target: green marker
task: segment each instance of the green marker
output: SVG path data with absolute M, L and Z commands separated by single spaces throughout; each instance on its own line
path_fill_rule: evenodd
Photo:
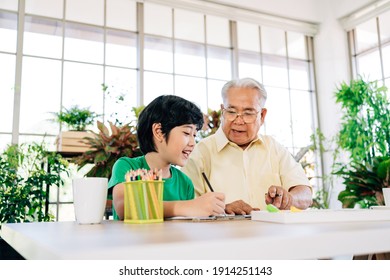
M 279 212 L 280 210 L 272 204 L 268 204 L 267 207 L 266 206 L 268 212 Z

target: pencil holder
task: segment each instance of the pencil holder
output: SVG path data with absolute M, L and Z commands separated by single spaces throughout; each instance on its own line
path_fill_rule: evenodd
M 124 223 L 156 223 L 164 221 L 163 210 L 163 181 L 148 181 L 141 180 L 135 181 L 125 182 L 124 197 Z

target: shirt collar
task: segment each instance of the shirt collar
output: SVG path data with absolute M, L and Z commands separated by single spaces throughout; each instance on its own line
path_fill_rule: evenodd
M 217 150 L 219 153 L 226 145 L 230 144 L 237 147 L 239 146 L 233 142 L 229 141 L 222 129 L 222 127 L 219 127 L 215 134 L 215 135 Z M 263 142 L 262 137 L 259 133 L 257 137 L 257 138 L 253 140 L 249 146 L 251 146 L 257 143 L 261 144 Z

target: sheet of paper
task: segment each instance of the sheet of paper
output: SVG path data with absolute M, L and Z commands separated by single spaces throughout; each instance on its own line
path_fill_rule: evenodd
M 225 220 L 235 220 L 250 219 L 251 217 L 251 215 L 230 215 L 226 214 L 228 215 L 207 216 L 177 216 L 173 217 L 165 218 L 165 220 L 182 220 L 201 221 L 206 221 Z

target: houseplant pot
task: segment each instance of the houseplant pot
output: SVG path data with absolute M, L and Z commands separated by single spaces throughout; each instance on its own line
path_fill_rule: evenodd
M 64 124 L 69 131 L 61 131 L 56 141 L 57 147 L 57 151 L 64 152 L 82 153 L 89 150 L 91 147 L 84 140 L 85 137 L 91 137 L 90 133 L 86 130 L 88 126 L 93 124 L 98 115 L 87 108 L 80 108 L 77 106 L 73 106 L 68 109 L 65 108 L 62 112 L 54 113 L 55 117 L 55 121 L 61 124 Z

